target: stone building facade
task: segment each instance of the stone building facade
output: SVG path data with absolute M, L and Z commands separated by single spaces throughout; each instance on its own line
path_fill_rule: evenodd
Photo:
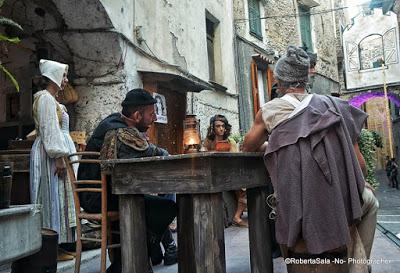
M 294 1 L 287 0 L 283 1 L 266 1 L 265 11 L 266 13 L 266 34 L 268 38 L 267 45 L 277 51 L 279 55 L 284 54 L 288 44 L 300 45 L 304 45 L 304 39 L 302 36 L 306 30 L 302 30 L 302 17 L 309 17 L 311 42 L 308 50 L 318 54 L 318 59 L 316 68 L 317 76 L 315 86 L 321 89 L 315 88 L 315 93 L 330 93 L 338 91 L 338 84 L 337 52 L 331 47 L 337 43 L 338 37 L 337 32 L 338 28 L 336 20 L 337 8 L 341 4 L 336 1 L 300 1 L 302 0 Z M 331 86 L 328 92 L 326 86 Z M 308 11 L 309 15 L 305 15 Z M 326 81 L 330 83 L 322 83 Z
M 306 45 L 308 50 L 318 54 L 318 58 L 312 92 L 322 94 L 339 93 L 338 52 L 336 46 L 340 37 L 338 35 L 337 2 L 332 0 L 326 1 L 300 0 L 267 1 L 259 0 L 234 0 L 235 29 L 236 33 L 237 77 L 240 92 L 239 97 L 239 107 L 241 131 L 245 132 L 250 128 L 256 112 L 263 103 L 273 98 L 273 87 L 274 81 L 272 73 L 275 61 L 285 53 L 288 45 Z M 257 7 L 260 20 L 255 20 L 254 11 Z M 254 22 L 258 22 L 260 30 L 258 34 L 253 29 L 257 30 Z
M 370 130 L 378 132 L 381 136 L 383 141 L 383 148 L 377 150 L 376 154 L 377 162 L 377 169 L 385 168 L 385 156 L 392 156 L 398 158 L 400 154 L 399 148 L 400 144 L 400 117 L 399 113 L 400 105 L 400 78 L 398 74 L 400 59 L 400 42 L 398 14 L 394 12 L 399 7 L 395 0 L 393 10 L 388 9 L 384 15 L 383 7 L 364 7 L 356 17 L 351 19 L 351 23 L 345 27 L 343 34 L 344 69 L 346 82 L 345 83 L 346 89 L 342 91 L 342 97 L 356 103 L 366 111 L 369 115 L 366 126 Z M 389 102 L 389 118 L 387 114 L 386 107 L 387 102 L 384 98 L 384 84 L 386 86 Z M 381 65 L 384 60 L 384 66 Z
M 266 1 L 257 1 L 233 0 L 235 39 L 236 67 L 237 82 L 239 93 L 239 98 L 240 128 L 241 134 L 245 134 L 250 128 L 255 115 L 260 105 L 269 100 L 268 92 L 272 88 L 267 85 L 271 80 L 267 72 L 272 70 L 271 64 L 274 60 L 275 52 L 266 45 L 267 39 L 265 31 L 265 20 L 258 19 L 265 16 L 264 10 L 265 10 Z
M 201 122 L 201 129 L 204 138 L 210 116 L 218 113 L 226 115 L 237 132 L 239 126 L 238 119 L 237 94 L 234 70 L 234 55 L 232 17 L 233 10 L 230 1 L 183 1 L 173 0 L 157 1 L 153 0 L 119 1 L 82 1 L 46 0 L 17 2 L 5 1 L 1 13 L 20 23 L 24 29 L 23 40 L 18 47 L 10 47 L 6 56 L 1 56 L 21 84 L 21 92 L 15 96 L 19 109 L 10 109 L 17 112 L 15 119 L 17 129 L 13 128 L 8 137 L 23 137 L 33 126 L 31 110 L 32 98 L 32 77 L 38 73 L 38 60 L 43 57 L 70 64 L 69 78 L 79 96 L 78 102 L 68 106 L 72 119 L 71 129 L 91 133 L 99 121 L 110 113 L 120 110 L 120 103 L 129 89 L 143 87 L 164 96 L 168 110 L 168 124 L 157 124 L 151 134 L 155 141 L 164 137 L 179 147 L 185 113 L 197 114 Z M 5 78 L 1 78 L 0 96 L 4 98 L 15 92 Z M 0 106 L 0 126 L 11 126 L 6 115 L 8 105 Z M 180 148 L 174 148 L 172 152 L 180 152 Z M 172 134 L 174 139 L 169 138 Z
M 80 97 L 77 103 L 68 106 L 72 120 L 71 129 L 91 133 L 99 121 L 107 115 L 120 109 L 119 104 L 128 90 L 137 87 L 142 87 L 165 96 L 168 116 L 167 123 L 157 123 L 154 130 L 149 133 L 154 140 L 166 138 L 165 142 L 172 141 L 179 147 L 178 136 L 182 130 L 182 123 L 186 113 L 196 114 L 200 120 L 200 128 L 204 139 L 210 117 L 217 113 L 226 115 L 233 127 L 233 132 L 248 132 L 259 106 L 272 98 L 274 81 L 272 72 L 275 61 L 284 53 L 289 44 L 300 45 L 307 44 L 309 50 L 318 54 L 317 71 L 312 92 L 325 94 L 334 93 L 339 91 L 338 52 L 334 46 L 338 38 L 337 1 L 289 0 L 180 1 L 176 0 L 94 1 L 85 0 L 81 1 L 51 0 L 15 2 L 6 0 L 2 11 L 2 15 L 8 15 L 24 26 L 24 37 L 19 47 L 9 47 L 7 56 L 2 58 L 16 75 L 22 86 L 22 92 L 16 96 L 20 110 L 16 110 L 17 119 L 25 121 L 9 125 L 15 130 L 9 135 L 23 137 L 32 127 L 31 105 L 32 101 L 32 77 L 38 73 L 38 58 L 49 58 L 70 64 L 70 80 Z M 4 98 L 13 92 L 6 79 L 1 79 L 0 97 Z M 10 124 L 6 117 L 6 105 L 0 107 L 0 126 Z

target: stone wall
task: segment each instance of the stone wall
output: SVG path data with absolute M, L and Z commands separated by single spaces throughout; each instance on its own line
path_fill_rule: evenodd
M 265 12 L 265 16 L 268 17 L 278 16 L 280 17 L 269 18 L 265 19 L 265 31 L 267 38 L 266 44 L 280 55 L 285 54 L 288 45 L 300 45 L 300 34 L 298 24 L 298 17 L 286 15 L 293 15 L 297 13 L 297 6 L 296 1 L 290 0 L 274 0 L 272 1 L 266 1 Z
M 299 24 L 299 16 L 289 16 L 298 14 L 298 6 L 297 1 L 291 0 L 275 0 L 273 1 L 266 1 L 265 12 L 265 17 L 273 17 L 265 19 L 265 31 L 267 38 L 266 44 L 281 55 L 285 53 L 287 46 L 291 44 L 297 45 L 301 45 L 301 40 Z M 318 55 L 318 60 L 316 68 L 317 73 L 327 79 L 335 82 L 339 82 L 337 67 L 337 54 L 334 46 L 338 38 L 334 12 L 327 12 L 325 13 L 311 15 L 311 25 L 312 31 L 313 49 Z M 333 0 L 327 1 L 317 1 L 320 5 L 310 9 L 310 13 L 317 13 L 323 11 L 334 9 Z M 281 17 L 274 17 L 281 15 Z
M 334 4 L 334 8 L 339 10 L 335 11 L 336 33 L 337 38 L 335 44 L 336 48 L 337 60 L 337 64 L 339 84 L 339 93 L 345 90 L 345 79 L 344 75 L 345 71 L 344 66 L 344 61 L 343 40 L 342 31 L 350 22 L 350 20 L 347 9 L 340 9 L 348 4 L 346 0 L 336 0 Z
M 318 55 L 318 59 L 316 67 L 317 73 L 335 82 L 339 81 L 337 62 L 336 42 L 339 37 L 337 37 L 335 16 L 334 12 L 328 12 L 324 13 L 311 15 L 313 34 L 312 33 L 314 50 Z M 331 10 L 334 9 L 333 0 L 327 1 L 319 1 L 320 5 L 310 10 L 314 13 Z

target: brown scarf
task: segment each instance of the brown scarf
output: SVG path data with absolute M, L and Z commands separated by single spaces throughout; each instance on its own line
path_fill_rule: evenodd
M 118 146 L 119 148 L 118 141 L 138 151 L 144 151 L 148 149 L 149 145 L 147 141 L 136 128 L 118 128 L 120 129 L 112 130 L 108 131 L 105 137 L 103 146 L 100 152 L 100 159 L 104 160 L 109 159 L 118 159 Z

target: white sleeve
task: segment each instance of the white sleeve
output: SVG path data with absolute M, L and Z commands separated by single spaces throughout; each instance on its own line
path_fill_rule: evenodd
M 57 115 L 57 108 L 55 99 L 49 95 L 45 94 L 39 98 L 37 111 L 39 132 L 44 148 L 46 152 L 50 158 L 56 158 L 68 155 L 68 149 L 64 143 L 64 139 L 59 123 Z

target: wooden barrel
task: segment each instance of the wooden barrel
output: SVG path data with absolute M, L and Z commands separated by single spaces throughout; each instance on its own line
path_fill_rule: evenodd
M 12 182 L 12 163 L 10 162 L 0 162 L 0 209 L 8 208 L 10 206 Z
M 57 259 L 58 237 L 58 233 L 52 230 L 43 228 L 41 234 L 42 232 L 42 247 L 40 251 L 34 254 L 16 261 L 12 265 L 12 273 L 57 273 Z
M 0 153 L 0 162 L 13 162 L 13 167 L 11 197 L 11 205 L 19 205 L 30 204 L 30 187 L 29 182 L 30 160 L 30 150 L 2 150 Z

